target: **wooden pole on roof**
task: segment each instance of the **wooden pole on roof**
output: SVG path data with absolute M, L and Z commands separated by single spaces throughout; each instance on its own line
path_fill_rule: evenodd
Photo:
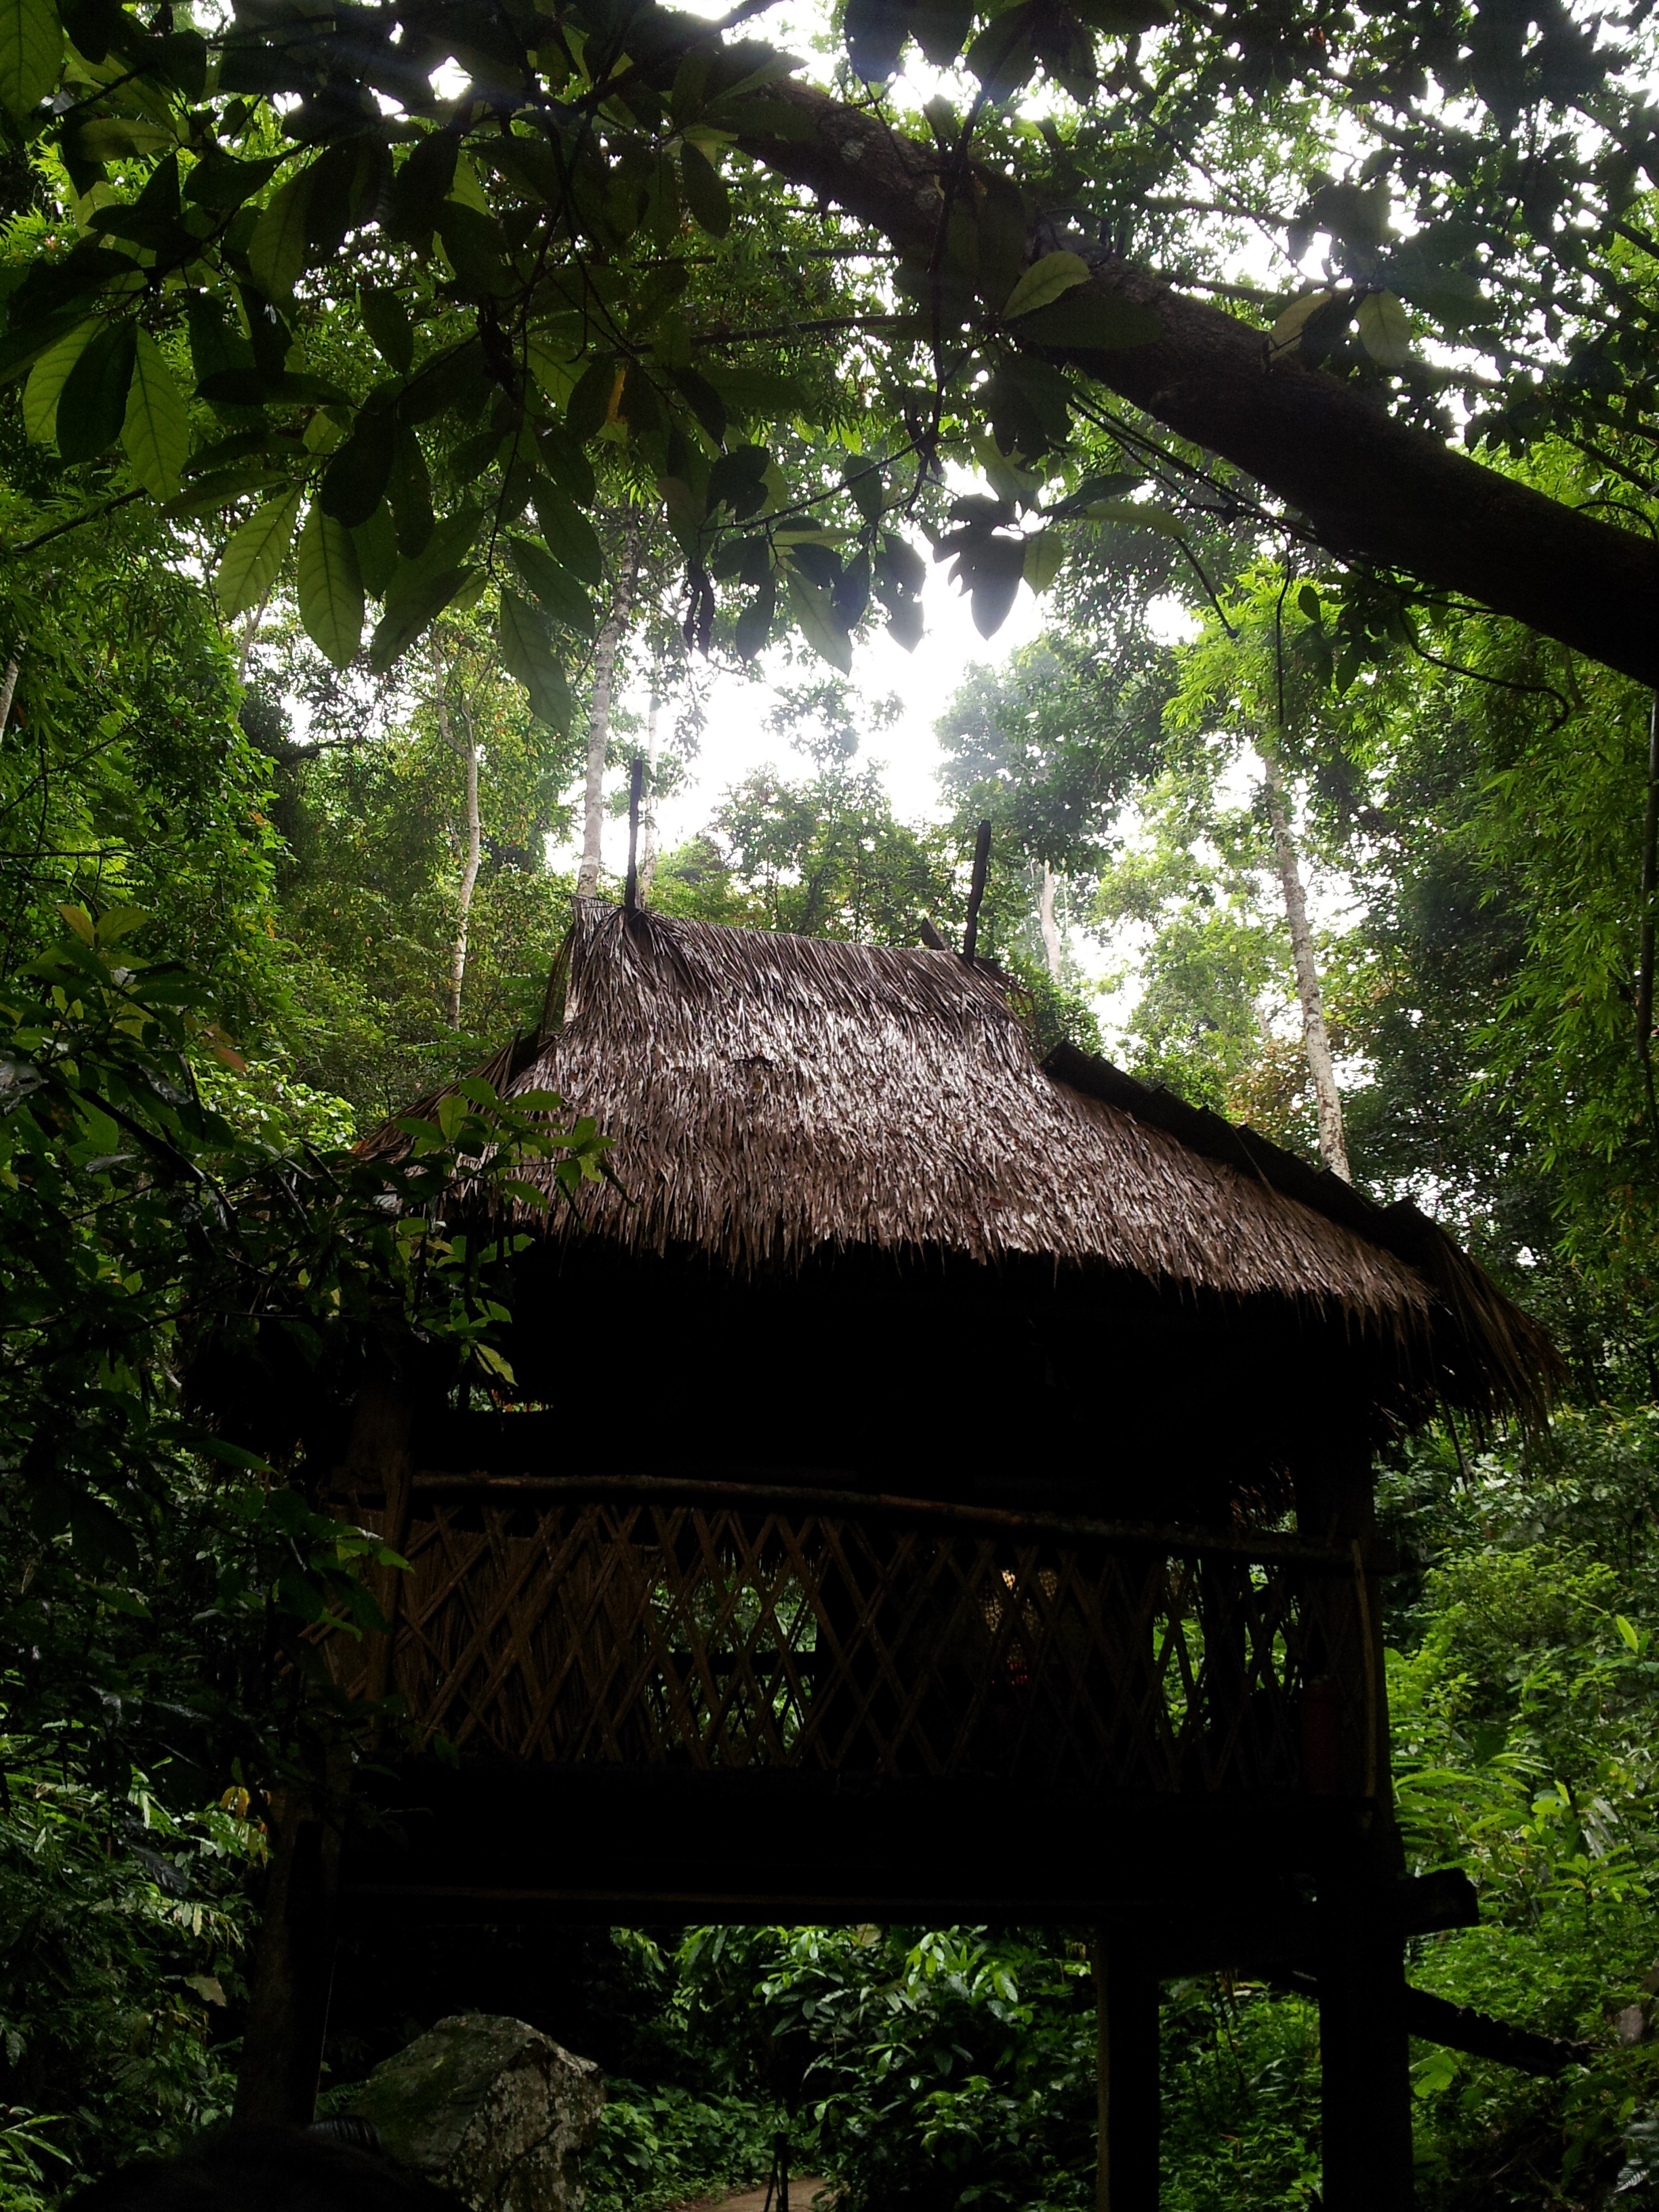
M 624 911 L 630 915 L 636 911 L 638 901 L 638 867 L 640 817 L 645 769 L 644 757 L 635 754 L 631 763 L 629 817 L 629 849 L 623 900 Z
M 993 826 L 988 818 L 979 823 L 967 914 L 963 947 L 963 959 L 970 963 L 975 959 L 979 915 L 985 890 Z

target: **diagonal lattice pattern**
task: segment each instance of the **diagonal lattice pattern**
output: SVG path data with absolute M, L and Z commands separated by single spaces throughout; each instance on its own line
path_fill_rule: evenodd
M 1306 1565 L 1017 1529 L 943 1527 L 921 1520 L 666 1500 L 501 1502 L 459 1492 L 421 1504 L 407 1537 L 388 1680 L 423 1738 L 511 1759 L 723 1769 L 784 1765 L 915 1778 L 981 1773 L 1042 1784 L 1172 1792 L 1287 1788 L 1300 1778 L 1302 1692 L 1334 1673 L 1319 1620 L 1341 1591 Z M 336 1636 L 328 1647 L 342 1686 L 362 1690 L 369 1677 L 367 1650 Z M 1367 1684 L 1335 1681 L 1340 1705 L 1363 1717 Z

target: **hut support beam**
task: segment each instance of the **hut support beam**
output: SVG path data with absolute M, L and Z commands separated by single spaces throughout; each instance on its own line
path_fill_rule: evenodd
M 1097 1929 L 1091 1954 L 1097 1996 L 1098 2124 L 1096 2212 L 1157 2212 L 1159 2190 L 1160 2112 L 1159 2094 L 1159 1990 L 1156 1975 L 1144 1954 L 1113 1929 Z
M 1414 2201 L 1407 1990 L 1403 1941 L 1378 1912 L 1370 1885 L 1346 1874 L 1321 1885 L 1317 1907 L 1319 1928 L 1318 1996 L 1322 2084 L 1322 2202 L 1327 2212 L 1408 2212 Z
M 307 2124 L 314 2115 L 337 1950 L 342 1845 L 349 1810 L 355 1752 L 352 1741 L 331 1735 L 312 1753 L 310 1781 L 300 1777 L 271 1793 L 271 1856 L 234 2110 L 237 2124 Z M 380 1534 L 394 1551 L 404 1542 L 409 1511 L 414 1407 L 410 1393 L 388 1372 L 369 1376 L 357 1395 L 344 1474 L 348 1488 L 380 1493 Z M 392 1645 L 404 1574 L 396 1568 L 374 1569 L 371 1586 L 387 1626 L 366 1638 L 366 1696 L 378 1703 L 390 1689 Z
M 330 1755 L 325 1786 L 319 1790 L 300 1784 L 288 1787 L 273 1798 L 269 1884 L 257 1949 L 233 2115 L 236 2124 L 308 2124 L 313 2116 L 322 2062 L 337 1942 L 344 1758 L 337 1750 Z

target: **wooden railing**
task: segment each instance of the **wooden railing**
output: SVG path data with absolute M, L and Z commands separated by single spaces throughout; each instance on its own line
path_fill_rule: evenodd
M 1375 1734 L 1374 1691 L 1343 1624 L 1365 1615 L 1358 1557 L 1272 1536 L 1217 1537 L 822 1491 L 645 1478 L 591 1481 L 417 1474 L 398 1529 L 411 1571 L 395 1577 L 391 1649 L 335 1635 L 327 1643 L 337 1680 L 353 1692 L 386 1690 L 405 1706 L 418 1742 L 444 1738 L 465 1756 L 711 1769 L 789 1767 L 898 1778 L 980 1775 L 1013 1783 L 1138 1792 L 1356 1792 Z

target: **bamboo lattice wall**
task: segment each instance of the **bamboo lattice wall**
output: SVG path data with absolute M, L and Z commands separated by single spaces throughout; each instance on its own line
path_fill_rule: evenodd
M 1322 1626 L 1353 1602 L 1358 1563 L 1285 1544 L 1253 1559 L 1245 1547 L 1108 1534 L 947 1509 L 829 1510 L 806 1492 L 738 1503 L 665 1482 L 654 1495 L 568 1495 L 577 1486 L 439 1483 L 426 1479 L 407 1522 L 387 1682 L 426 1741 L 442 1735 L 465 1754 L 714 1770 L 778 1765 L 891 1777 L 988 1776 L 1039 1784 L 1174 1792 L 1337 1788 L 1329 1752 L 1311 1753 L 1327 1771 L 1309 1773 L 1310 1701 L 1348 1715 L 1348 1737 L 1367 1737 L 1375 1685 L 1340 1678 L 1343 1638 Z M 362 1692 L 377 1674 L 373 1646 L 335 1636 L 328 1648 L 342 1686 Z

